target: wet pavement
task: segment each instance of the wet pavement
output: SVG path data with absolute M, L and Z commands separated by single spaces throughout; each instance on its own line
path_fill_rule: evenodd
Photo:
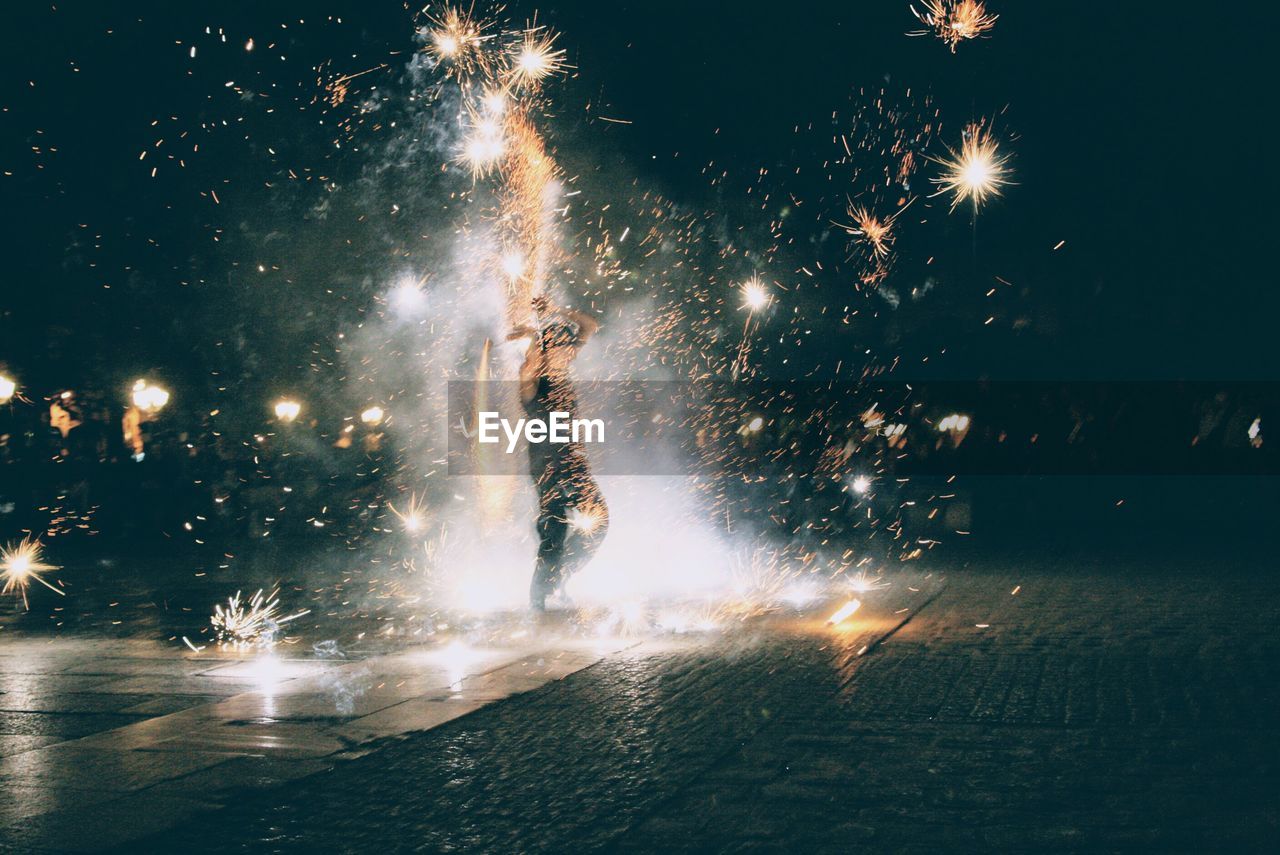
M 254 666 L 169 656 L 160 673 L 105 673 L 85 661 L 55 672 L 84 701 L 56 737 L 19 724 L 6 726 L 0 839 L 13 851 L 363 852 L 368 851 L 849 851 L 1256 851 L 1268 848 L 1280 819 L 1279 649 L 1280 582 L 1264 559 L 1203 563 L 1185 556 L 1171 559 L 983 559 L 931 583 L 867 594 L 868 608 L 840 627 L 827 626 L 822 613 L 743 622 L 721 632 L 642 639 L 594 649 L 524 656 L 469 678 L 467 699 L 433 685 L 426 657 L 446 655 L 437 649 L 407 650 L 297 673 L 271 693 L 245 686 Z M 201 704 L 167 716 L 139 718 L 172 697 L 147 678 L 177 680 Z M 336 713 L 334 668 L 370 676 L 346 713 Z M 143 699 L 127 706 L 110 699 L 122 683 Z M 37 707 L 43 683 L 14 684 Z M 129 759 L 104 763 L 108 747 Z

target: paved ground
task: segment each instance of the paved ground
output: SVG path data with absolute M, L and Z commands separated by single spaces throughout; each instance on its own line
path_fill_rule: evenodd
M 653 642 L 616 654 L 566 679 L 494 705 L 273 791 L 250 797 L 145 844 L 161 851 L 732 851 L 756 849 L 785 851 L 1130 851 L 1265 850 L 1276 835 L 1280 803 L 1280 731 L 1277 727 L 1280 580 L 1266 568 L 1143 560 L 1105 568 L 1064 561 L 1025 571 L 1019 561 L 953 572 L 942 595 L 868 656 L 856 655 L 873 633 L 857 625 L 838 633 L 816 623 L 773 624 L 694 645 Z
M 1208 566 L 1190 560 L 993 560 L 950 571 L 940 594 L 866 656 L 858 654 L 902 620 L 895 607 L 872 611 L 836 631 L 819 620 L 773 620 L 697 639 L 653 639 L 556 673 L 564 679 L 512 683 L 500 699 L 425 732 L 369 743 L 364 740 L 418 728 L 406 720 L 333 749 L 289 753 L 205 739 L 204 751 L 234 752 L 209 766 L 200 751 L 169 754 L 163 782 L 129 788 L 126 802 L 106 802 L 96 816 L 145 834 L 150 817 L 179 809 L 183 824 L 120 847 L 120 851 L 278 852 L 449 851 L 848 851 L 1205 851 L 1268 849 L 1280 822 L 1280 731 L 1277 727 L 1280 580 L 1266 564 L 1217 558 Z M 91 799 L 70 811 L 46 812 L 6 827 L 0 839 L 15 850 L 106 845 L 62 826 L 95 815 Z M 273 719 L 260 707 L 232 715 L 229 726 L 264 728 Z M 307 705 L 299 701 L 291 725 L 307 725 Z M 323 726 L 352 729 L 353 721 L 335 722 L 326 707 Z

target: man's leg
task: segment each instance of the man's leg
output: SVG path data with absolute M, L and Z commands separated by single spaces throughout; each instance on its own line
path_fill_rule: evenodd
M 576 508 L 585 522 L 585 527 L 576 527 L 568 532 L 559 569 L 558 585 L 563 586 L 571 576 L 585 567 L 598 551 L 607 534 L 609 526 L 609 515 L 607 506 L 597 484 L 590 479 L 572 499 L 571 507 Z
M 561 579 L 566 539 L 568 532 L 567 509 L 560 490 L 553 485 L 542 491 L 539 501 L 539 515 L 537 523 L 539 546 L 530 593 L 531 607 L 537 611 L 545 611 L 545 599 L 555 590 Z

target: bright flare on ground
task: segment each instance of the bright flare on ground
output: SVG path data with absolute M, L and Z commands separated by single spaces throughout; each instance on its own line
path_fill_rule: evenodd
M 4 585 L 0 592 L 4 594 L 14 593 L 22 598 L 24 604 L 28 609 L 27 590 L 32 580 L 61 595 L 66 595 L 63 591 L 44 580 L 39 574 L 58 568 L 42 561 L 42 549 L 41 544 L 28 538 L 15 545 L 11 544 L 7 547 L 0 547 L 0 578 L 4 578 Z
M 16 392 L 16 382 L 10 378 L 4 375 L 0 375 L 0 404 L 8 403 L 12 398 Z
M 377 425 L 381 423 L 385 415 L 383 408 L 375 405 L 364 410 L 361 414 L 361 421 L 368 425 Z
M 260 589 L 248 602 L 242 601 L 240 592 L 229 599 L 226 606 L 216 605 L 210 622 L 220 643 L 239 649 L 271 646 L 283 625 L 307 614 L 306 610 L 287 616 L 280 616 L 277 591 L 267 595 Z
M 862 604 L 859 599 L 853 599 L 836 611 L 828 620 L 829 625 L 837 625 L 846 620 L 859 610 Z

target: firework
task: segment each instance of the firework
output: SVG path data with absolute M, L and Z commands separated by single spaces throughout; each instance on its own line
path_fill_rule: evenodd
M 153 414 L 157 413 L 166 406 L 170 398 L 170 394 L 167 390 L 144 379 L 139 379 L 133 384 L 131 396 L 134 405 L 140 410 L 148 414 Z
M 847 231 L 851 234 L 859 237 L 870 246 L 874 256 L 879 259 L 887 258 L 894 239 L 893 231 L 894 217 L 882 221 L 864 206 L 850 206 L 848 214 L 855 222 L 856 226 L 846 226 Z
M 468 13 L 453 7 L 447 7 L 439 15 L 430 19 L 431 25 L 427 33 L 429 41 L 426 50 L 434 56 L 438 62 L 447 66 L 447 72 L 460 78 L 468 76 L 483 67 L 485 57 L 482 49 L 484 25 L 476 22 Z
M 534 27 L 525 31 L 519 40 L 510 47 L 510 69 L 513 82 L 518 86 L 526 88 L 535 88 L 546 78 L 563 70 L 566 66 L 565 51 L 554 47 L 556 35 L 547 33 L 540 28 Z
M 301 405 L 298 401 L 290 399 L 281 399 L 275 403 L 273 408 L 276 418 L 283 423 L 291 423 L 296 420 L 300 413 L 301 409 Z
M 407 533 L 414 534 L 420 532 L 425 525 L 426 520 L 425 511 L 425 500 L 419 500 L 416 494 L 411 494 L 408 504 L 403 512 L 389 504 L 388 507 L 399 520 Z
M 911 33 L 911 35 L 935 35 L 950 47 L 953 54 L 961 42 L 982 37 L 993 29 L 998 15 L 989 14 L 982 0 L 924 0 L 920 11 L 912 5 L 911 12 L 929 29 Z
M 743 307 L 754 313 L 767 307 L 772 299 L 767 288 L 757 277 L 753 277 L 741 286 L 743 301 Z
M 827 622 L 830 625 L 835 626 L 840 624 L 846 620 L 859 610 L 862 604 L 860 600 L 855 598 L 851 600 L 831 615 Z
M 210 621 L 220 645 L 237 649 L 246 649 L 255 647 L 268 648 L 273 645 L 283 625 L 307 614 L 308 609 L 285 617 L 279 614 L 278 590 L 267 595 L 260 589 L 247 602 L 242 601 L 240 591 L 230 598 L 226 606 L 215 605 Z
M 952 194 L 951 211 L 966 201 L 971 201 L 975 212 L 989 199 L 1001 196 L 1003 187 L 1010 184 L 1009 155 L 1000 153 L 998 143 L 987 128 L 979 123 L 971 123 L 966 129 L 960 151 L 948 148 L 949 157 L 936 160 L 944 169 L 942 176 L 930 180 L 940 188 L 934 195 Z
M 589 535 L 595 532 L 603 521 L 603 515 L 597 510 L 593 508 L 582 509 L 577 506 L 569 510 L 568 519 L 569 525 L 577 531 Z
M 7 547 L 0 547 L 0 578 L 5 579 L 0 593 L 7 594 L 13 593 L 21 598 L 25 607 L 29 609 L 27 591 L 31 582 L 37 582 L 58 594 L 65 596 L 65 592 L 43 579 L 41 573 L 57 569 L 54 565 L 44 563 L 42 559 L 42 547 L 39 542 L 27 538 L 16 545 L 11 544 Z

